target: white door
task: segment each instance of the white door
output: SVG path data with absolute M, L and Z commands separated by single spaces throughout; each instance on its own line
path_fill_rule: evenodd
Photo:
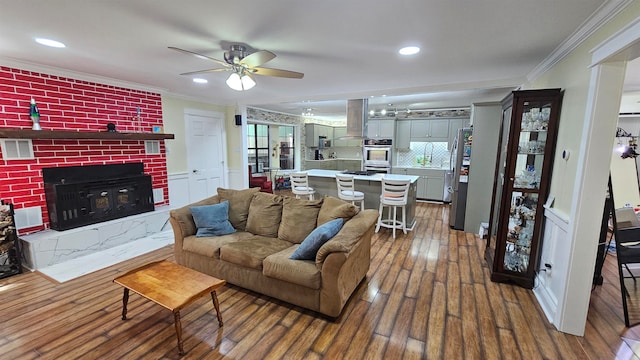
M 211 112 L 207 114 L 199 114 L 187 113 L 185 116 L 186 121 L 187 149 L 187 159 L 189 174 L 189 203 L 196 201 L 215 195 L 218 187 L 226 187 L 224 174 L 226 157 L 223 144 L 223 135 L 224 117 L 222 113 Z

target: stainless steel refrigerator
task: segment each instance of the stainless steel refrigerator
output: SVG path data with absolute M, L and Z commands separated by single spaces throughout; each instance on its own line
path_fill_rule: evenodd
M 452 148 L 451 157 L 451 166 L 452 176 L 450 189 L 452 193 L 449 216 L 449 224 L 453 229 L 460 230 L 464 230 L 466 204 L 472 144 L 472 128 L 460 128 L 458 132 Z

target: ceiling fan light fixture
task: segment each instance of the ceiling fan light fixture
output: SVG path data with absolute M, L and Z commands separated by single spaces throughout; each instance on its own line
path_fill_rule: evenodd
M 252 77 L 248 74 L 245 73 L 240 79 L 244 90 L 248 90 L 252 88 L 256 85 L 256 83 Z
M 225 83 L 232 89 L 237 91 L 241 91 L 248 90 L 254 87 L 256 83 L 251 76 L 245 73 L 240 74 L 234 71 L 228 78 Z

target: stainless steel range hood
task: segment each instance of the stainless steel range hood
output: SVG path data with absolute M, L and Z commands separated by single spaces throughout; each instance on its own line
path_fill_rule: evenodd
M 343 137 L 346 139 L 360 139 L 365 138 L 368 112 L 368 99 L 351 99 L 347 101 L 347 136 Z

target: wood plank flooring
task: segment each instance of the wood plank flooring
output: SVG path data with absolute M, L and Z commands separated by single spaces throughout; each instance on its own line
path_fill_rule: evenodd
M 413 232 L 392 239 L 390 230 L 383 230 L 373 238 L 371 269 L 337 321 L 332 321 L 307 310 L 230 285 L 217 291 L 225 327 L 219 328 L 210 298 L 204 297 L 181 311 L 182 319 L 185 359 L 584 359 L 639 359 L 632 348 L 639 348 L 640 330 L 624 326 L 615 256 L 608 256 L 604 269 L 605 283 L 593 289 L 585 337 L 577 337 L 558 332 L 547 320 L 536 301 L 532 291 L 509 285 L 490 282 L 488 268 L 483 258 L 484 241 L 473 234 L 451 230 L 448 225 L 448 206 L 431 203 L 419 203 L 417 208 L 418 226 Z M 113 278 L 147 262 L 163 259 L 173 260 L 172 245 L 62 284 L 55 283 L 37 273 L 27 273 L 0 280 L 0 359 L 179 359 L 172 313 L 135 294 L 130 294 L 127 321 L 121 321 L 122 288 L 112 282 Z

